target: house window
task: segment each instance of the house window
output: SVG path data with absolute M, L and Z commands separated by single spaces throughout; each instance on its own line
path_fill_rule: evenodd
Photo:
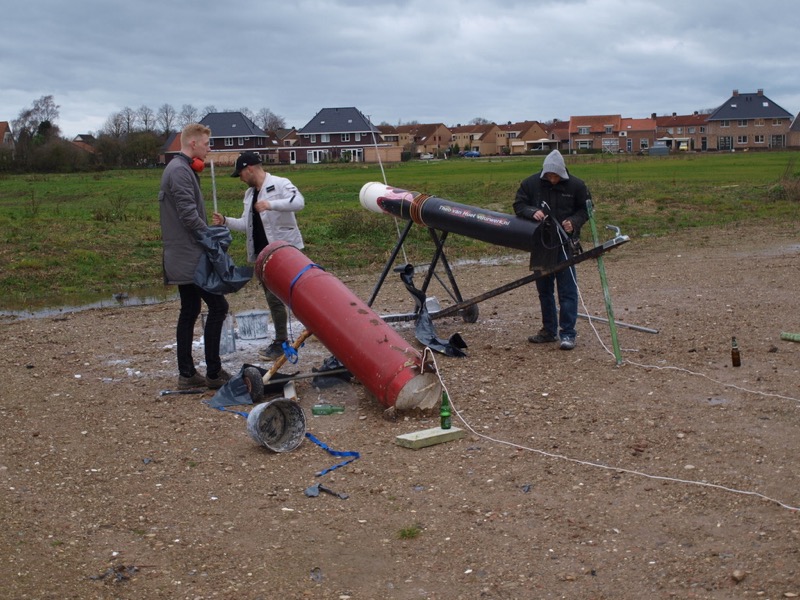
M 782 125 L 783 121 L 782 119 L 773 119 L 773 126 L 778 126 Z
M 763 127 L 765 124 L 765 122 L 763 118 L 759 118 L 754 120 L 754 125 L 758 127 Z
M 348 133 L 342 133 L 341 136 L 341 141 L 344 142 L 349 142 L 350 140 L 350 134 Z
M 765 140 L 765 136 L 763 135 L 755 135 L 754 138 L 754 143 L 759 144 L 764 144 Z
M 695 134 L 696 132 L 696 128 L 692 126 L 688 128 L 688 133 L 691 134 Z
M 700 133 L 706 133 L 706 127 L 704 126 L 700 126 Z
M 238 145 L 240 146 L 244 146 L 245 142 L 245 138 L 240 138 L 242 137 L 236 139 L 238 139 Z
M 316 135 L 311 135 L 310 138 L 310 143 L 316 143 Z
M 743 119 L 741 119 L 737 121 L 738 127 L 747 127 L 748 121 Z
M 328 134 L 320 134 L 320 139 L 321 143 L 329 143 L 330 141 L 330 135 Z
M 578 129 L 578 134 L 581 135 L 588 135 L 590 132 L 590 126 L 579 126 Z
M 358 132 L 354 134 L 354 141 L 359 142 L 361 141 L 361 136 L 363 135 L 359 132 Z
M 640 139 L 640 144 L 639 144 L 641 149 L 645 149 L 649 148 L 649 140 L 645 138 L 641 138 L 643 139 Z
M 730 121 L 728 120 L 722 120 L 720 124 L 721 127 L 730 127 Z
M 214 142 L 215 142 L 214 138 L 211 138 L 209 141 L 209 146 L 213 148 L 214 146 Z
M 741 136 L 737 136 L 737 144 L 740 145 L 746 145 L 748 142 L 748 136 L 744 135 L 739 135 Z
M 613 126 L 611 125 L 605 125 L 605 133 L 608 134 L 612 134 L 613 132 Z
M 666 131 L 668 135 L 673 135 L 674 133 L 674 132 L 673 128 L 670 127 L 669 129 L 668 127 Z
M 232 147 L 234 144 L 233 138 L 229 137 L 225 137 L 227 138 L 224 138 L 224 145 L 227 147 Z
M 677 134 L 683 134 L 683 127 L 678 127 L 677 130 Z
M 578 149 L 586 150 L 587 149 L 591 149 L 592 147 L 592 140 L 581 140 L 577 141 Z
M 730 136 L 720 136 L 718 140 L 718 150 L 731 150 L 733 146 L 733 138 Z

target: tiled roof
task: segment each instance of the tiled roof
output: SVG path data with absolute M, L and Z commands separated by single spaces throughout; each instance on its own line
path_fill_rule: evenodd
M 657 120 L 650 118 L 643 119 L 627 118 L 621 118 L 621 127 L 620 131 L 644 131 L 655 132 Z
M 708 121 L 731 120 L 745 120 L 762 118 L 766 119 L 785 118 L 792 119 L 792 114 L 776 104 L 763 94 L 763 90 L 759 89 L 757 93 L 747 93 L 741 94 L 735 89 L 732 96 L 708 117 Z
M 659 128 L 697 126 L 705 124 L 709 115 L 705 114 L 696 113 L 689 115 L 677 115 L 674 113 L 670 116 L 655 116 L 656 123 Z
M 221 112 L 219 113 L 210 113 L 201 120 L 201 124 L 211 128 L 211 138 L 232 137 L 265 137 L 266 133 L 243 114 L 240 112 Z
M 312 135 L 326 133 L 348 133 L 371 132 L 380 133 L 377 127 L 371 125 L 366 117 L 354 107 L 341 107 L 339 108 L 325 108 L 319 111 L 304 127 L 299 130 L 299 134 Z
M 571 134 L 578 134 L 578 127 L 590 127 L 590 133 L 604 133 L 606 126 L 611 125 L 614 131 L 620 131 L 621 115 L 598 115 L 576 116 L 571 116 L 570 121 L 569 130 Z

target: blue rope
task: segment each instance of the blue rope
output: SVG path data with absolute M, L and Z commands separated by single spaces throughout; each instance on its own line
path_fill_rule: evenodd
M 298 272 L 296 276 L 292 280 L 290 284 L 289 293 L 289 307 L 291 310 L 291 298 L 293 294 L 293 290 L 294 286 L 301 276 L 307 271 L 313 268 L 317 268 L 324 271 L 326 270 L 320 266 L 314 263 L 310 263 Z
M 288 362 L 294 364 L 298 362 L 298 353 L 296 349 L 287 341 L 282 341 L 282 349 L 286 357 Z M 305 346 L 304 342 L 300 347 Z
M 340 467 L 347 465 L 360 457 L 360 453 L 355 451 L 338 451 L 330 449 L 326 444 L 318 439 L 312 434 L 306 431 L 305 436 L 333 456 L 340 457 L 349 457 L 348 459 L 315 474 L 317 477 L 322 476 Z

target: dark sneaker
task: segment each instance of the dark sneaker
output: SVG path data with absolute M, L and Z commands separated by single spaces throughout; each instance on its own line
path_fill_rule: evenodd
M 561 338 L 560 347 L 561 350 L 571 350 L 575 348 L 576 344 L 575 338 L 571 336 L 565 336 Z
M 178 383 L 178 389 L 182 390 L 205 386 L 206 384 L 206 378 L 196 371 L 192 376 L 188 377 L 179 374 Z
M 204 380 L 205 385 L 210 389 L 219 389 L 224 385 L 231 379 L 231 375 L 223 369 L 221 369 L 217 376 L 213 378 L 206 376 Z
M 556 335 L 551 333 L 543 328 L 536 335 L 528 337 L 528 342 L 536 344 L 545 343 L 549 343 L 557 341 L 558 339 Z
M 285 354 L 282 347 L 283 340 L 279 341 L 275 340 L 268 346 L 264 348 L 259 351 L 259 357 L 264 360 L 268 360 L 269 361 L 274 360 Z

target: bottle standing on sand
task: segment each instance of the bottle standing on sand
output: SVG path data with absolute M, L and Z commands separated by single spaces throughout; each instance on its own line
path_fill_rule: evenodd
M 327 404 L 316 404 L 312 406 L 312 415 L 323 415 L 340 414 L 345 412 L 345 407 L 343 406 Z
M 741 367 L 741 362 L 740 351 L 735 337 L 732 337 L 731 358 L 733 368 L 734 367 Z
M 449 400 L 447 392 L 443 390 L 440 412 L 440 419 L 441 417 L 440 426 L 441 429 L 451 429 L 451 412 Z

